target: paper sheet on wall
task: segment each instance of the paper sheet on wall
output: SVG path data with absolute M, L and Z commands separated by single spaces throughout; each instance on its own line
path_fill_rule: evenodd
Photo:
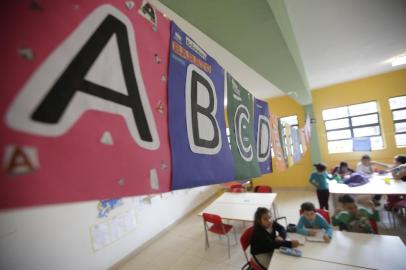
M 95 251 L 99 250 L 103 248 L 108 245 L 111 241 L 110 234 L 109 225 L 107 222 L 103 222 L 95 225 L 91 227 L 91 231 L 92 245 Z
M 116 216 L 109 220 L 110 232 L 110 236 L 112 241 L 119 239 L 125 235 L 127 233 L 135 229 L 136 225 L 135 212 L 134 210 L 131 210 Z
M 124 220 L 123 215 L 119 215 L 109 220 L 110 232 L 110 236 L 112 241 L 114 241 L 122 237 L 126 232 L 125 224 Z

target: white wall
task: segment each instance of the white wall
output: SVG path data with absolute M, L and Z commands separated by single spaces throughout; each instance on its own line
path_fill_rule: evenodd
M 214 194 L 217 190 L 218 186 L 210 186 L 178 191 L 167 198 L 156 196 L 151 205 L 145 205 L 143 212 L 136 206 L 137 197 L 127 197 L 123 199 L 124 204 L 111 211 L 109 215 L 113 216 L 135 208 L 137 225 L 135 229 L 120 239 L 95 253 L 92 249 L 89 228 L 103 219 L 97 218 L 97 201 L 48 206 L 0 212 L 0 269 L 15 270 L 45 270 L 49 269 L 56 270 L 89 270 L 93 269 L 98 270 L 107 269 L 118 262 L 137 248 L 163 230 Z

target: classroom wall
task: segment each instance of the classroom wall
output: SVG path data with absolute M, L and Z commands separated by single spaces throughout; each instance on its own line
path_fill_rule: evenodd
M 406 68 L 402 70 L 352 81 L 318 89 L 312 91 L 313 107 L 315 114 L 318 133 L 317 135 L 320 142 L 320 148 L 322 159 L 329 167 L 333 167 L 341 161 L 347 161 L 351 167 L 355 167 L 362 154 L 370 154 L 373 160 L 392 164 L 393 158 L 396 154 L 406 153 L 406 148 L 396 148 L 394 136 L 394 128 L 391 113 L 388 102 L 388 98 L 402 95 L 406 95 Z M 335 107 L 365 102 L 368 101 L 377 101 L 384 143 L 384 149 L 373 151 L 369 153 L 358 152 L 331 154 L 328 153 L 326 133 L 322 116 L 322 110 Z
M 152 198 L 151 204 L 138 204 L 139 197 L 127 197 L 123 199 L 123 205 L 112 210 L 109 214 L 109 218 L 134 208 L 137 224 L 136 228 L 120 239 L 112 243 L 108 246 L 96 252 L 92 250 L 89 230 L 91 226 L 104 220 L 97 217 L 97 201 L 84 202 L 31 208 L 0 212 L 0 269 L 19 270 L 25 269 L 36 270 L 52 269 L 65 270 L 79 269 L 94 270 L 108 269 L 160 232 L 175 222 L 218 191 L 218 186 L 209 186 L 185 190 L 179 190 L 163 198 L 158 195 Z
M 311 156 L 310 151 L 307 151 L 299 162 L 294 165 L 283 172 L 273 172 L 273 173 L 264 175 L 258 178 L 254 178 L 254 185 L 267 185 L 273 187 L 309 187 L 308 178 L 312 170 Z M 293 115 L 297 115 L 298 117 L 299 128 L 303 128 L 306 115 L 303 107 L 290 97 L 288 96 L 281 96 L 283 97 L 273 98 L 268 100 L 269 108 L 271 113 L 281 117 Z

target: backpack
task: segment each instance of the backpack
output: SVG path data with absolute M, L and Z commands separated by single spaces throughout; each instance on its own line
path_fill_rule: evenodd
M 344 184 L 348 185 L 350 187 L 354 187 L 363 185 L 369 182 L 369 181 L 368 177 L 362 174 L 358 173 L 353 173 L 349 178 L 344 180 Z

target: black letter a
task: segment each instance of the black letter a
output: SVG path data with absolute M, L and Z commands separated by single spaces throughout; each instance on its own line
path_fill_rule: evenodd
M 144 142 L 152 142 L 154 139 L 151 133 L 150 124 L 144 110 L 136 77 L 132 60 L 134 56 L 131 55 L 127 29 L 125 24 L 111 15 L 107 15 L 103 21 L 76 55 L 31 116 L 32 120 L 50 124 L 54 124 L 58 123 L 69 105 L 76 92 L 78 91 L 127 107 L 131 110 L 140 139 Z M 116 35 L 118 46 L 121 65 L 126 88 L 128 92 L 128 96 L 89 81 L 84 78 L 107 43 L 114 34 Z

